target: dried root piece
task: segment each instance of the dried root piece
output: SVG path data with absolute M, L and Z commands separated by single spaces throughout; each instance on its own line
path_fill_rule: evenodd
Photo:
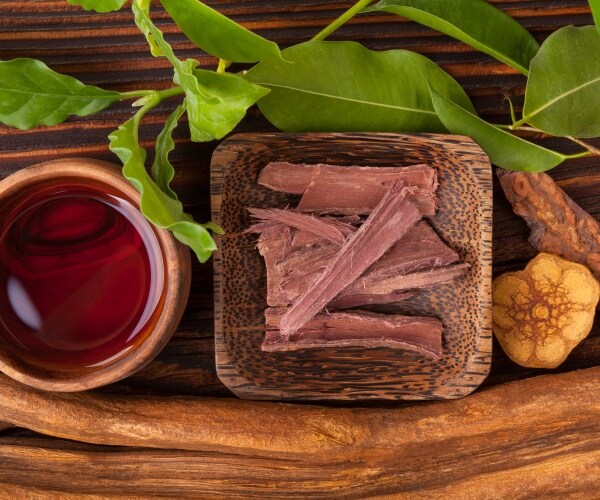
M 515 213 L 524 218 L 531 229 L 530 242 L 539 251 L 557 254 L 569 260 L 587 265 L 596 277 L 600 279 L 600 224 L 566 195 L 546 173 L 511 172 L 499 169 L 498 174 L 502 188 Z
M 600 295 L 600 287 L 596 279 L 585 266 L 573 263 L 551 254 L 541 253 L 527 265 L 524 271 L 503 274 L 493 282 L 493 330 L 505 352 L 514 361 L 523 366 L 535 368 L 553 368 L 559 366 L 566 358 L 576 345 L 588 335 L 592 327 L 597 303 Z
M 281 308 L 268 308 L 265 313 L 267 331 L 262 347 L 262 351 L 273 352 L 290 351 L 309 348 L 332 347 L 383 347 L 412 350 L 437 359 L 442 353 L 442 324 L 438 319 L 426 317 L 413 317 L 398 315 L 382 315 L 361 311 L 321 314 L 305 324 L 301 329 L 288 337 L 280 332 L 281 320 L 286 310 Z

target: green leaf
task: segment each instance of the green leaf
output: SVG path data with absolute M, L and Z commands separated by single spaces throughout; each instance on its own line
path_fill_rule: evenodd
M 382 0 L 376 4 L 363 10 L 363 12 L 383 11 L 393 13 L 412 20 L 453 37 L 501 61 L 527 75 L 530 61 L 539 49 L 538 43 L 528 31 L 514 19 L 484 0 Z
M 494 164 L 507 169 L 520 171 L 535 172 L 548 170 L 556 166 L 566 159 L 564 155 L 547 149 L 513 135 L 486 122 L 442 96 L 432 89 L 431 93 L 435 109 L 445 126 L 453 133 L 471 137 L 482 147 Z
M 269 93 L 269 89 L 254 84 L 238 76 L 231 74 L 218 74 L 213 71 L 195 69 L 194 74 L 204 91 L 216 99 L 198 101 L 194 114 L 188 113 L 193 140 L 202 141 L 208 141 L 221 138 L 234 129 L 246 114 L 246 110 L 260 99 Z
M 140 209 L 147 219 L 157 226 L 172 231 L 175 238 L 187 245 L 195 252 L 200 262 L 206 262 L 217 247 L 206 227 L 193 221 L 189 215 L 184 213 L 181 203 L 164 192 L 152 181 L 145 168 L 146 152 L 138 143 L 138 134 L 139 120 L 141 116 L 139 113 L 126 122 L 110 135 L 110 148 L 119 158 L 123 164 L 123 175 L 134 185 L 141 194 Z
M 186 96 L 191 139 L 198 142 L 210 141 L 222 138 L 233 129 L 245 115 L 247 109 L 262 97 L 267 94 L 268 90 L 231 74 L 220 74 L 210 71 L 197 69 L 198 61 L 191 59 L 182 61 L 177 58 L 169 44 L 165 41 L 162 33 L 152 22 L 149 15 L 149 2 L 136 0 L 133 5 L 136 23 L 151 45 L 172 63 L 175 73 L 174 82 L 184 89 Z
M 291 47 L 283 51 L 285 59 L 260 63 L 244 75 L 248 80 L 271 89 L 271 93 L 258 102 L 259 107 L 268 120 L 283 131 L 367 131 L 394 132 L 445 131 L 444 126 L 435 113 L 429 92 L 428 81 L 441 93 L 474 113 L 474 108 L 459 84 L 430 60 L 416 53 L 400 50 L 378 52 L 369 50 L 355 42 L 337 42 L 313 41 Z
M 70 115 L 86 116 L 99 111 L 120 100 L 122 96 L 117 92 L 107 91 L 94 86 L 86 85 L 74 78 L 57 73 L 38 60 L 21 58 L 8 61 L 0 61 L 0 122 L 21 129 L 28 129 L 40 125 L 54 125 L 62 122 Z
M 195 44 L 209 54 L 231 62 L 256 62 L 272 58 L 280 58 L 281 54 L 277 45 L 255 34 L 197 0 L 160 0 L 163 6 L 186 36 Z
M 600 34 L 593 26 L 577 27 L 567 26 L 549 36 L 531 63 L 530 74 L 527 84 L 522 120 L 517 123 L 528 123 L 552 135 L 588 138 L 600 136 Z
M 185 102 L 177 107 L 169 116 L 166 121 L 163 129 L 158 136 L 156 142 L 156 152 L 151 171 L 152 177 L 162 191 L 177 201 L 177 194 L 170 188 L 170 183 L 174 177 L 175 171 L 168 158 L 169 154 L 176 147 L 172 138 L 172 134 L 177 125 L 179 120 L 185 111 Z
M 67 0 L 70 4 L 74 5 L 81 6 L 86 10 L 92 10 L 101 13 L 105 13 L 118 10 L 122 8 L 127 2 L 127 0 Z
M 597 30 L 600 34 L 600 0 L 589 0 L 589 3 L 593 16 Z

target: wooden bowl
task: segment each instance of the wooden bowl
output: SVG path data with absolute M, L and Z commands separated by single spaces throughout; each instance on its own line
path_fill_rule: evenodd
M 114 382 L 127 377 L 147 364 L 159 353 L 173 335 L 184 311 L 189 293 L 191 278 L 191 264 L 189 250 L 173 238 L 169 231 L 153 228 L 161 249 L 165 276 L 163 292 L 153 315 L 151 329 L 140 342 L 116 360 L 95 368 L 90 367 L 78 369 L 71 368 L 63 370 L 40 365 L 16 354 L 4 340 L 0 339 L 0 371 L 25 384 L 49 391 L 79 391 L 93 388 Z M 121 175 L 118 167 L 111 163 L 85 158 L 69 158 L 42 163 L 24 169 L 0 181 L 0 207 L 7 207 L 22 194 L 23 190 L 41 183 L 61 181 L 83 181 L 105 188 L 139 208 L 139 193 Z
M 217 373 L 224 384 L 240 398 L 314 401 L 329 400 L 421 400 L 458 398 L 469 394 L 484 380 L 490 370 L 492 349 L 491 302 L 492 171 L 488 158 L 478 145 L 466 137 L 434 134 L 328 133 L 262 134 L 237 134 L 223 142 L 214 153 L 211 168 L 212 217 L 227 233 L 218 242 L 219 250 L 214 254 L 215 284 L 215 332 Z M 252 222 L 247 207 L 281 208 L 297 205 L 300 196 L 272 191 L 256 183 L 260 170 L 270 161 L 288 161 L 294 163 L 325 163 L 337 165 L 400 166 L 426 163 L 438 170 L 439 211 L 427 220 L 438 234 L 471 267 L 465 275 L 449 283 L 426 289 L 397 305 L 388 306 L 386 312 L 437 317 L 444 324 L 443 353 L 438 361 L 413 352 L 386 348 L 325 348 L 273 353 L 260 351 L 265 332 L 266 276 L 264 262 L 256 247 L 256 237 L 245 232 Z

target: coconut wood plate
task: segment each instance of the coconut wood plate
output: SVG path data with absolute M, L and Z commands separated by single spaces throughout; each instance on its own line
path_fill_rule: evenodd
M 217 372 L 222 382 L 241 398 L 295 400 L 381 400 L 451 399 L 467 395 L 480 385 L 489 372 L 491 361 L 492 172 L 487 156 L 472 140 L 462 136 L 347 133 L 314 133 L 296 134 L 263 133 L 235 135 L 221 144 L 214 154 L 211 169 L 211 197 L 213 218 L 227 233 L 218 240 L 219 250 L 215 255 L 215 331 Z M 265 353 L 260 350 L 265 331 L 263 314 L 266 307 L 266 269 L 256 246 L 256 236 L 242 233 L 251 223 L 247 207 L 283 207 L 297 204 L 299 196 L 275 192 L 256 184 L 258 173 L 270 161 L 348 165 L 391 166 L 425 163 L 437 168 L 439 179 L 439 210 L 435 217 L 429 220 L 438 233 L 471 267 L 465 277 L 421 293 L 386 311 L 439 317 L 444 324 L 443 354 L 440 360 L 432 360 L 414 352 L 387 348 L 335 348 L 309 349 L 284 353 Z

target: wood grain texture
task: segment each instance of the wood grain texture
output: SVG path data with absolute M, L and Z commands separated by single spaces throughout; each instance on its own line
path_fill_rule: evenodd
M 339 498 L 363 498 L 391 493 L 426 498 L 530 498 L 541 492 L 555 498 L 577 493 L 580 498 L 593 498 L 600 471 L 600 367 L 561 375 L 537 377 L 484 390 L 461 400 L 422 404 L 402 409 L 327 409 L 319 407 L 209 399 L 173 398 L 168 402 L 161 398 L 136 398 L 125 401 L 117 397 L 82 394 L 47 394 L 5 380 L 0 386 L 0 413 L 52 435 L 95 442 L 103 432 L 110 437 L 100 442 L 147 448 L 131 448 L 83 445 L 69 441 L 0 436 L 0 483 L 67 493 L 110 494 L 187 498 L 202 494 L 218 497 L 262 498 L 266 495 L 287 498 L 318 498 L 333 495 Z M 173 422 L 173 407 L 180 417 Z
M 456 136 L 383 134 L 263 134 L 237 134 L 223 143 L 214 154 L 211 169 L 211 196 L 214 220 L 224 228 L 226 235 L 219 238 L 219 250 L 215 255 L 215 332 L 217 371 L 222 381 L 238 396 L 251 399 L 322 400 L 395 399 L 432 399 L 461 397 L 473 391 L 489 373 L 491 348 L 491 168 L 486 157 L 473 141 Z M 396 307 L 390 306 L 388 312 L 440 318 L 444 325 L 442 358 L 435 361 L 418 353 L 386 349 L 341 348 L 309 349 L 288 353 L 267 353 L 260 351 L 265 332 L 266 274 L 264 263 L 256 248 L 256 237 L 244 232 L 252 223 L 248 207 L 284 208 L 297 205 L 298 196 L 270 190 L 256 183 L 260 171 L 271 161 L 313 164 L 360 165 L 375 167 L 429 164 L 438 172 L 438 213 L 429 220 L 441 238 L 471 266 L 463 278 L 421 292 Z
M 185 497 L 188 486 L 198 496 L 216 496 L 220 491 L 262 498 L 276 491 L 282 496 L 299 497 L 306 491 L 316 497 L 351 497 L 403 492 L 407 497 L 530 497 L 592 497 L 599 487 L 597 417 L 583 422 L 584 414 L 571 418 L 562 404 L 564 395 L 573 396 L 572 378 L 566 386 L 549 396 L 542 410 L 558 412 L 544 424 L 547 412 L 534 419 L 528 412 L 512 415 L 526 420 L 504 418 L 496 431 L 462 440 L 449 436 L 443 447 L 415 446 L 402 452 L 388 468 L 357 462 L 345 466 L 346 474 L 322 464 L 317 467 L 305 465 L 298 481 L 286 471 L 298 462 L 270 458 L 269 465 L 256 460 L 226 461 L 223 454 L 206 453 L 202 468 L 189 468 L 197 451 L 156 462 L 144 458 L 142 449 L 89 447 L 77 454 L 68 442 L 50 439 L 36 441 L 28 435 L 17 447 L 6 448 L 0 443 L 0 496 L 11 498 L 75 498 L 98 487 L 101 497 L 134 498 L 136 494 Z M 61 0 L 4 0 L 0 2 L 0 60 L 32 56 L 43 60 L 52 68 L 109 89 L 166 88 L 173 74 L 163 60 L 151 57 L 142 36 L 133 27 L 132 16 L 127 10 L 103 15 L 86 12 Z M 525 79 L 513 70 L 460 43 L 417 24 L 384 14 L 358 17 L 332 37 L 339 40 L 357 40 L 374 49 L 407 48 L 430 57 L 459 80 L 485 119 L 508 123 L 507 93 L 521 109 Z M 99 397 L 118 397 L 123 404 L 131 394 L 144 394 L 161 399 L 182 394 L 192 396 L 231 395 L 215 374 L 214 361 L 211 265 L 194 264 L 191 298 L 177 333 L 155 361 L 134 376 L 96 392 Z M 86 119 L 75 118 L 64 124 L 23 132 L 0 126 L 0 177 L 37 162 L 63 157 L 88 156 L 115 162 L 115 158 L 107 149 L 107 135 L 132 114 L 125 102 Z M 247 26 L 285 46 L 308 39 L 353 2 L 333 0 L 207 0 L 209 4 Z M 216 144 L 191 144 L 184 124 L 175 131 L 176 150 L 172 155 L 177 174 L 173 184 L 189 211 L 201 221 L 210 218 L 209 163 Z M 586 0 L 494 0 L 490 2 L 515 17 L 541 41 L 561 26 L 593 23 Z M 494 274 L 521 268 L 536 252 L 527 242 L 528 227 L 512 213 L 496 183 L 494 187 Z M 589 158 L 570 161 L 552 171 L 551 175 L 576 202 L 595 217 L 600 216 L 600 159 Z M 495 344 L 491 374 L 483 385 L 504 384 L 497 389 L 511 388 L 509 381 L 540 375 L 541 371 L 516 367 Z M 600 365 L 600 324 L 597 320 L 593 333 L 575 350 L 555 373 Z M 191 45 L 158 6 L 153 15 L 181 56 L 199 58 L 203 64 L 214 65 L 215 61 Z M 141 140 L 149 148 L 175 102 L 167 101 L 143 120 Z M 256 110 L 251 110 L 237 132 L 274 131 Z M 494 418 L 485 408 L 453 421 L 458 426 Z M 560 139 L 541 139 L 542 144 L 572 153 L 576 148 Z M 581 411 L 594 415 L 590 404 L 599 400 L 598 392 L 590 391 Z M 464 403 L 488 393 L 495 388 L 471 395 Z M 425 422 L 430 405 L 419 405 Z M 126 468 L 118 464 L 127 457 L 130 462 Z

